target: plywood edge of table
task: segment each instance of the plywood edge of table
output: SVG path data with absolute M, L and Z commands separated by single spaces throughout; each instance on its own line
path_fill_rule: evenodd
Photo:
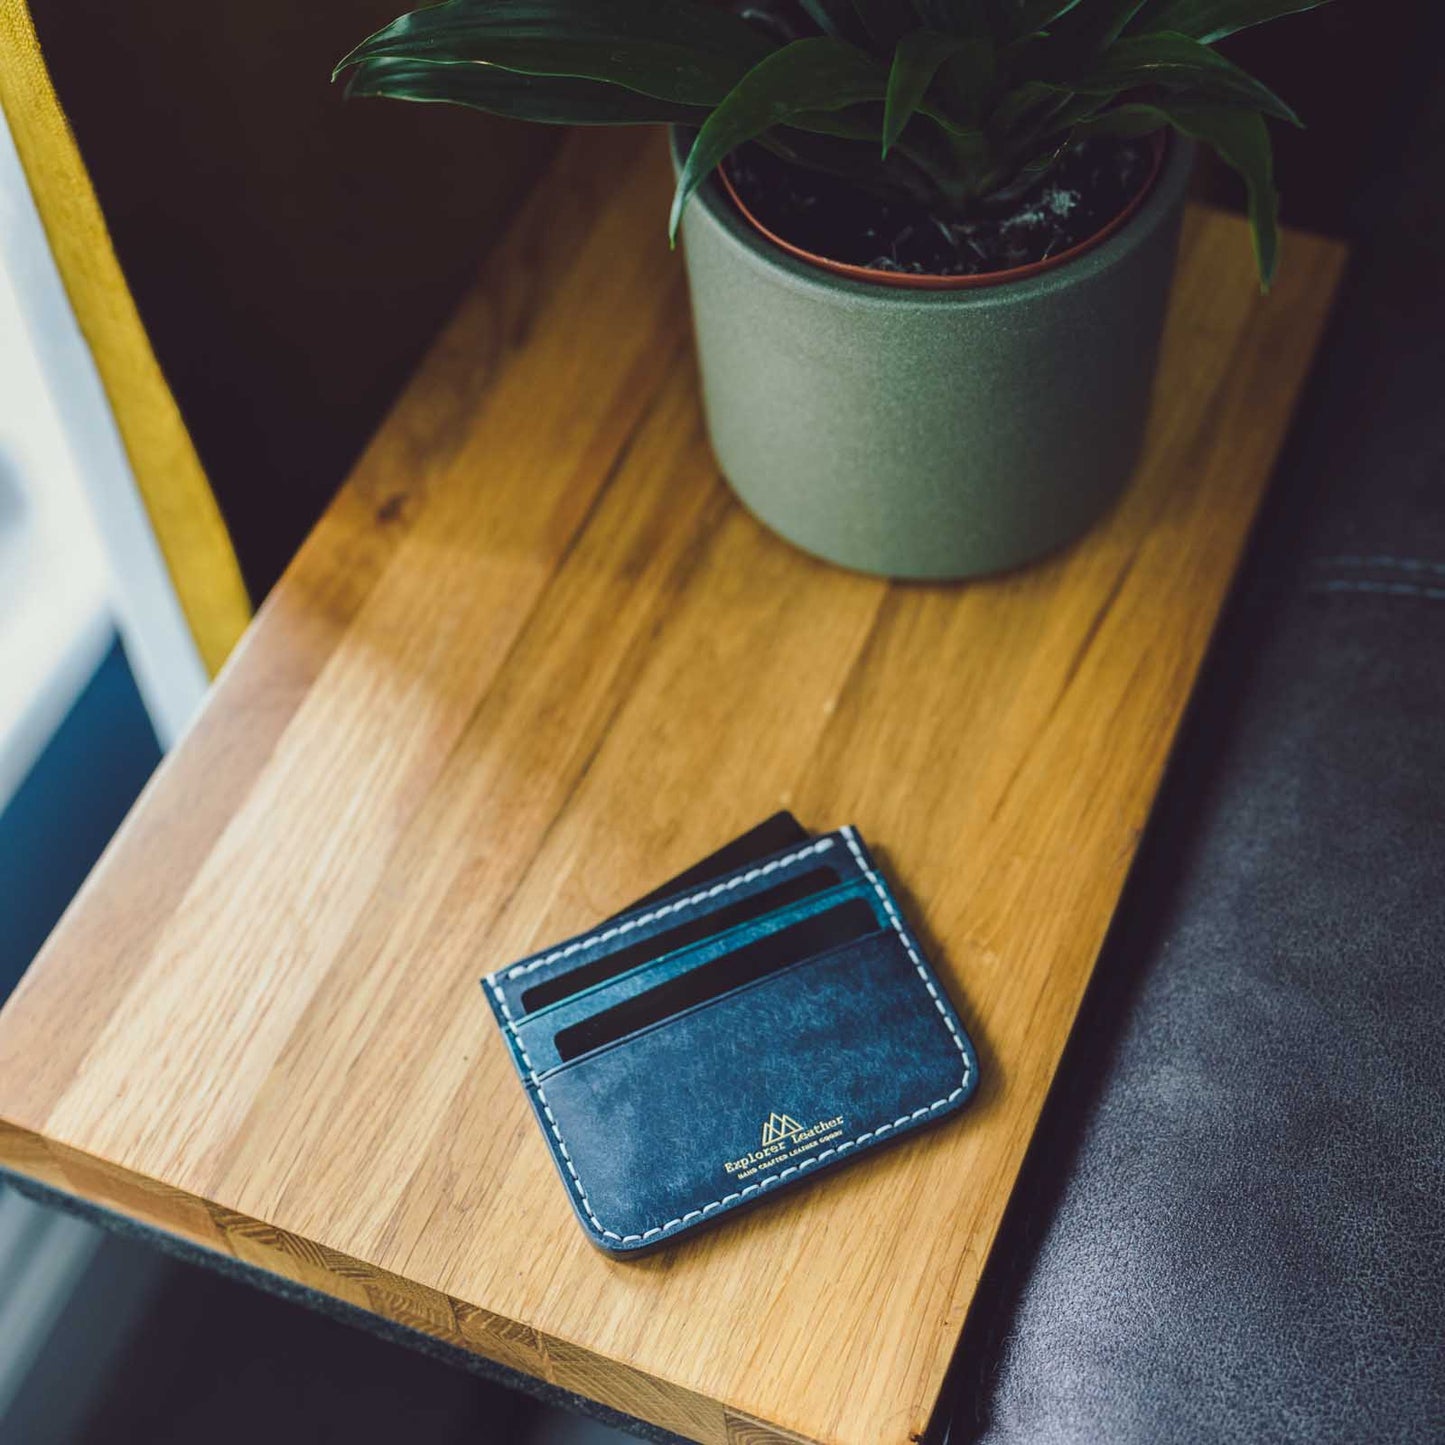
M 702 435 L 680 274 L 662 235 L 669 176 L 660 146 L 630 134 L 571 140 L 237 651 L 192 732 L 163 767 L 0 1018 L 0 1165 L 709 1445 L 903 1445 L 924 1430 L 1132 858 L 1187 698 L 1321 330 L 1344 260 L 1338 244 L 1291 232 L 1275 294 L 1259 297 L 1243 222 L 1196 208 L 1189 216 L 1149 436 L 1134 484 L 1115 512 L 1080 545 L 1038 567 L 972 587 L 895 587 L 813 563 L 766 533 L 729 499 Z M 607 1261 L 581 1237 L 475 984 L 479 973 L 602 917 L 781 805 L 816 828 L 854 821 L 882 854 L 982 1052 L 984 1086 L 964 1116 L 642 1262 Z
M 267 1272 L 309 1291 L 374 1314 L 519 1375 L 535 1379 L 689 1438 L 732 1445 L 811 1445 L 807 1438 L 747 1416 L 675 1383 L 653 1378 L 573 1341 L 554 1338 L 411 1280 L 232 1210 L 0 1121 L 0 1169 L 58 1195 L 71 1196 L 147 1229 L 160 1230 L 193 1247 Z

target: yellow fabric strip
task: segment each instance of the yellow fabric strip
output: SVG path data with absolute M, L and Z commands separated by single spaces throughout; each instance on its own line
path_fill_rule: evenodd
M 0 99 L 65 288 L 107 394 L 138 487 L 180 603 L 206 667 L 214 676 L 249 621 L 251 607 L 229 536 L 184 423 L 153 352 L 113 248 L 110 235 L 75 140 L 52 87 L 25 0 L 0 0 Z

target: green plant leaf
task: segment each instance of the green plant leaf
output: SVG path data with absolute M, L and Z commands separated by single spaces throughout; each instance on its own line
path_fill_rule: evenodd
M 982 0 L 914 0 L 914 10 L 925 27 L 953 35 L 972 38 L 990 38 L 989 20 Z
M 1126 37 L 1115 42 L 1094 67 L 1079 77 L 1063 82 L 1045 82 L 1064 92 L 1110 96 L 1148 86 L 1195 92 L 1197 98 L 1254 109 L 1298 126 L 1300 122 L 1294 111 L 1260 82 L 1204 44 L 1181 34 L 1169 32 Z
M 962 47 L 944 63 L 940 73 L 941 100 L 971 129 L 980 130 L 984 113 L 998 80 L 998 54 L 991 38 L 968 38 Z M 925 113 L 947 126 L 950 122 L 933 107 L 923 107 Z
M 788 124 L 792 127 L 809 131 L 817 135 L 834 137 L 867 143 L 876 155 L 879 149 L 878 140 L 881 130 L 881 107 L 875 103 L 858 105 L 832 110 L 800 111 L 789 118 Z
M 1272 150 L 1267 127 L 1259 113 L 1226 106 L 1214 106 L 1167 98 L 1156 104 L 1123 105 L 1077 127 L 1075 134 L 1139 134 L 1169 125 L 1182 134 L 1211 147 L 1243 180 L 1262 290 L 1268 290 L 1277 270 L 1279 250 L 1278 197 L 1273 178 Z
M 1109 48 L 1122 34 L 1148 0 L 1094 0 L 1073 10 L 1055 32 L 1056 47 L 1081 61 Z
M 1138 31 L 1171 31 L 1183 34 L 1207 44 L 1213 44 L 1241 30 L 1291 14 L 1314 9 L 1328 0 L 1151 0 L 1134 27 Z
M 784 125 L 776 127 L 757 138 L 757 143 L 795 165 L 837 176 L 885 196 L 904 197 L 926 206 L 934 197 L 934 185 L 928 174 L 910 161 L 904 151 L 896 150 L 887 163 L 879 158 L 876 128 L 866 141 L 845 140 Z
M 462 65 L 386 57 L 357 63 L 346 88 L 347 97 L 384 97 L 423 102 L 447 102 L 494 114 L 537 123 L 574 125 L 701 124 L 707 109 L 679 105 L 605 83 L 570 77 L 539 77 L 485 65 Z
M 1036 129 L 1043 120 L 1055 113 L 1066 103 L 1065 98 L 1070 93 L 1067 88 L 1036 80 L 1028 80 L 1003 94 L 988 120 L 986 129 L 1001 141 Z
M 801 9 L 811 18 L 824 35 L 857 43 L 865 38 L 856 14 L 849 0 L 800 0 Z
M 799 40 L 781 48 L 754 66 L 706 120 L 692 147 L 677 184 L 669 222 L 669 234 L 674 241 L 684 206 L 713 169 L 736 147 L 774 127 L 807 113 L 838 110 L 862 102 L 885 98 L 887 72 L 866 53 L 828 36 Z
M 1024 39 L 1056 23 L 1080 4 L 1082 0 L 999 0 L 999 8 L 1004 11 L 1007 18 L 1005 37 L 1012 40 Z
M 1074 122 L 1070 128 L 1074 137 L 1079 139 L 1094 136 L 1137 137 L 1171 127 L 1170 116 L 1162 106 L 1145 103 L 1129 103 L 1106 110 L 1098 115 Z
M 775 0 L 759 0 L 750 20 L 715 0 L 444 0 L 399 18 L 361 44 L 337 69 L 352 71 L 347 94 L 461 105 L 521 119 L 561 124 L 677 123 L 699 128 L 674 196 L 668 231 L 674 238 L 685 205 L 714 167 L 737 145 L 754 138 L 802 164 L 844 176 L 879 194 L 906 194 L 944 218 L 1006 203 L 1013 190 L 1049 166 L 1076 135 L 1140 133 L 1166 124 L 1211 146 L 1245 179 L 1262 279 L 1272 278 L 1278 255 L 1277 207 L 1265 114 L 1299 124 L 1293 112 L 1270 90 L 1209 47 L 1239 29 L 1318 6 L 1326 0 L 798 0 L 774 11 Z M 824 34 L 789 42 L 800 8 Z
M 721 101 L 751 67 L 776 48 L 764 35 L 728 12 L 698 0 L 449 0 L 403 16 L 362 43 L 336 67 L 339 71 L 362 60 L 393 59 L 462 64 L 480 62 L 524 74 L 578 78 L 608 83 L 679 104 L 713 105 Z
M 1033 125 L 1032 135 L 1042 138 L 1055 136 L 1062 132 L 1069 131 L 1084 121 L 1092 118 L 1110 103 L 1106 100 L 1096 96 L 1082 95 L 1056 96 L 1056 105 L 1038 118 Z
M 972 130 L 979 128 L 984 101 L 996 78 L 998 53 L 985 0 L 914 0 L 914 8 L 924 28 L 966 42 L 938 68 L 938 93 L 941 109 L 932 117 L 951 131 L 962 123 Z
M 882 153 L 885 157 L 919 107 L 930 84 L 941 67 L 964 49 L 987 44 L 926 29 L 912 32 L 899 41 L 888 77 L 882 135 Z

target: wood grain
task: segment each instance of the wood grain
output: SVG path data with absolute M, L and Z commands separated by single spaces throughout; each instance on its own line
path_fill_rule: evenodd
M 971 587 L 892 586 L 813 563 L 765 532 L 729 498 L 701 430 L 680 272 L 661 235 L 668 179 L 659 147 L 615 134 L 572 142 L 253 627 L 190 737 L 165 765 L 0 1019 L 0 1162 L 706 1443 L 900 1445 L 923 1431 L 1158 785 L 1159 775 L 1341 271 L 1338 245 L 1294 234 L 1276 293 L 1259 298 L 1243 223 L 1203 210 L 1190 215 L 1146 452 L 1127 498 L 1084 543 L 1036 568 Z M 965 1117 L 651 1257 L 619 1263 L 595 1253 L 578 1230 L 475 981 L 486 969 L 595 921 L 781 805 L 818 828 L 853 820 L 885 857 L 984 1055 L 983 1088 Z

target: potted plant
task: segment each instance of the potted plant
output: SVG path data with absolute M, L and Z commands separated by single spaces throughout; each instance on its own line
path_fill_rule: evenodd
M 1142 433 L 1194 144 L 1208 145 L 1244 179 L 1262 285 L 1277 265 L 1277 207 L 1266 118 L 1299 123 L 1283 101 L 1212 48 L 1227 35 L 1321 0 L 764 0 L 729 10 L 698 0 L 448 0 L 401 17 L 346 56 L 350 94 L 451 102 L 522 119 L 565 124 L 670 124 L 677 182 L 670 227 L 684 236 L 709 431 L 723 471 L 751 511 L 798 546 L 846 566 L 897 577 L 956 578 L 1014 567 L 1071 540 L 1109 505 L 1130 472 Z

